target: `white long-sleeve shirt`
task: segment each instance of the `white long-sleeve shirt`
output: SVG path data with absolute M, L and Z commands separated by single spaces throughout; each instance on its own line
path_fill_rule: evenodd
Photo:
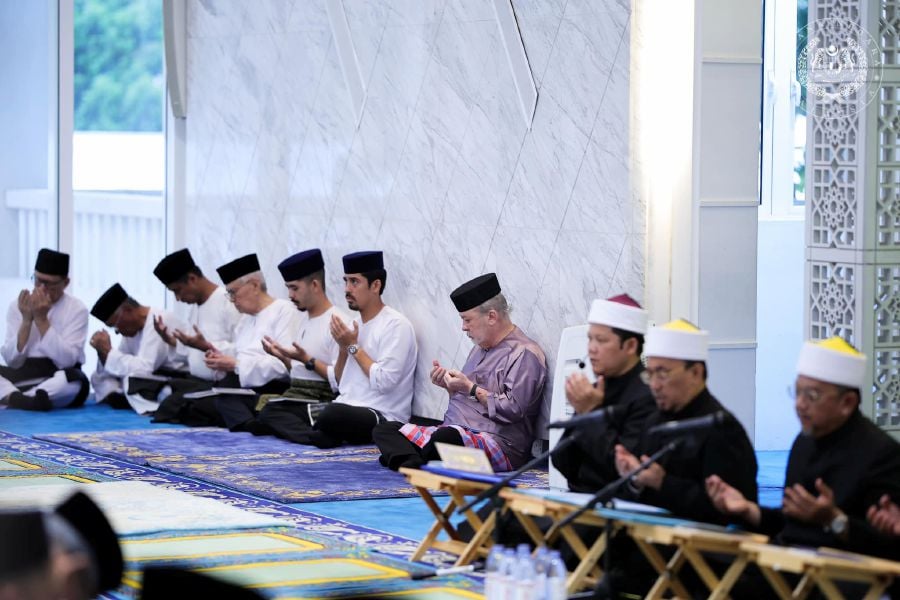
M 21 352 L 17 350 L 18 331 L 22 321 L 22 316 L 18 308 L 18 302 L 14 301 L 10 304 L 7 314 L 7 325 L 5 341 L 0 351 L 4 360 L 9 367 L 17 368 L 22 366 L 27 358 L 36 358 L 43 357 L 51 359 L 60 370 L 85 362 L 85 346 L 88 329 L 88 310 L 82 302 L 69 294 L 64 295 L 50 307 L 48 314 L 50 326 L 42 338 L 35 324 L 32 325 L 28 340 Z
M 339 384 L 340 394 L 335 401 L 377 410 L 389 420 L 406 422 L 410 419 L 414 385 L 414 376 L 417 358 L 417 348 L 414 329 L 410 321 L 395 309 L 385 306 L 376 316 L 366 323 L 359 322 L 358 344 L 374 362 L 370 368 L 368 378 L 353 356 L 348 356 Z
M 327 380 L 334 391 L 338 391 L 338 385 L 335 377 L 334 368 L 340 349 L 330 332 L 330 324 L 332 315 L 337 315 L 346 323 L 350 324 L 350 318 L 336 307 L 332 305 L 327 311 L 315 318 L 309 318 L 308 313 L 301 313 L 299 329 L 295 341 L 300 346 L 315 359 L 327 364 Z M 304 364 L 293 360 L 290 374 L 292 379 L 323 381 L 322 377 L 315 371 L 306 369 Z
M 245 314 L 241 316 L 235 331 L 234 343 L 230 349 L 222 352 L 236 357 L 237 365 L 235 371 L 239 377 L 241 386 L 247 388 L 261 386 L 273 380 L 288 380 L 288 371 L 282 362 L 264 351 L 261 343 L 264 336 L 269 336 L 284 346 L 290 346 L 296 335 L 299 324 L 299 313 L 293 304 L 283 299 L 275 299 L 271 304 L 255 315 Z
M 120 378 L 135 375 L 149 375 L 158 368 L 183 369 L 186 365 L 184 358 L 170 354 L 170 348 L 156 332 L 154 328 L 154 318 L 159 314 L 165 323 L 172 327 L 184 327 L 181 322 L 172 312 L 151 308 L 148 314 L 143 329 L 134 336 L 130 337 L 123 336 L 118 347 L 110 351 L 104 364 L 98 364 L 97 373 L 103 373 Z
M 191 336 L 195 335 L 193 328 L 195 324 L 205 338 L 217 349 L 224 352 L 233 345 L 236 327 L 241 315 L 230 300 L 223 287 L 217 286 L 215 290 L 203 304 L 191 306 L 188 313 L 186 334 Z M 189 371 L 193 376 L 208 380 L 215 380 L 214 371 L 208 368 L 205 363 L 205 352 L 177 342 L 173 352 L 187 360 Z M 169 327 L 170 332 L 175 328 Z

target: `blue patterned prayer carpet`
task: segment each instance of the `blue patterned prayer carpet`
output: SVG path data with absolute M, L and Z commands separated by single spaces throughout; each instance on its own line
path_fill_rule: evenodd
M 68 466 L 44 459 L 34 455 L 17 452 L 4 452 L 0 449 L 0 491 L 7 490 L 22 485 L 26 486 L 61 483 L 89 483 L 105 481 L 115 481 L 115 479 L 101 474 L 87 472 L 81 469 Z
M 105 404 L 95 404 L 89 399 L 87 404 L 76 409 L 61 409 L 48 412 L 38 412 L 10 409 L 0 410 L 0 430 L 26 435 L 53 432 L 75 432 L 98 431 L 114 429 L 185 429 L 183 425 L 163 423 L 152 423 L 148 416 L 139 415 L 132 410 L 115 409 Z
M 13 460 L 98 481 L 116 480 L 129 481 L 142 481 L 204 497 L 213 498 L 250 511 L 285 519 L 307 532 L 345 543 L 359 544 L 382 553 L 404 558 L 410 556 L 417 547 L 417 541 L 375 528 L 354 524 L 350 522 L 215 486 L 210 484 L 143 466 L 94 455 L 90 453 L 0 431 L 0 461 L 6 461 L 8 467 L 15 464 Z M 441 552 L 429 551 L 422 561 L 439 565 L 452 561 L 451 556 Z M 22 471 L 9 470 L 1 473 L 11 475 Z M 423 503 L 421 512 L 428 513 Z
M 414 488 L 407 484 L 405 477 L 380 465 L 378 461 L 379 451 L 373 446 L 356 446 L 325 450 L 291 443 L 272 437 L 258 437 L 248 433 L 235 433 L 219 428 L 196 428 L 192 429 L 135 430 L 37 435 L 39 439 L 138 464 L 142 464 L 246 492 L 275 501 L 288 503 L 410 497 L 418 496 Z M 531 471 L 523 476 L 518 483 L 528 487 L 547 487 L 547 472 Z
M 126 561 L 124 585 L 111 596 L 118 598 L 133 598 L 139 595 L 141 570 L 147 566 L 181 566 L 254 589 L 266 598 L 329 598 L 394 594 L 406 596 L 426 586 L 433 589 L 440 588 L 451 597 L 474 598 L 481 592 L 481 585 L 472 578 L 457 576 L 435 578 L 424 584 L 412 581 L 411 574 L 423 575 L 433 572 L 431 567 L 399 560 L 357 545 L 340 542 L 302 530 L 288 527 L 272 527 L 248 530 L 196 531 L 163 532 L 150 535 L 125 537 L 121 542 Z

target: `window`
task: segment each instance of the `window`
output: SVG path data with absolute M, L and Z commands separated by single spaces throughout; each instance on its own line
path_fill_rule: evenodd
M 74 254 L 78 266 L 74 275 L 75 293 L 89 305 L 116 280 L 142 304 L 160 305 L 164 299 L 164 289 L 152 275 L 152 269 L 165 252 L 165 92 L 162 5 L 158 0 L 76 0 L 74 7 L 74 132 L 73 136 Z
M 808 11 L 808 0 L 780 0 L 765 2 L 765 26 L 763 128 L 763 205 L 760 216 L 772 218 L 803 218 L 805 198 L 806 90 L 799 82 L 797 74 L 798 54 L 806 45 L 806 27 Z
M 0 231 L 5 232 L 0 238 L 0 301 L 5 314 L 7 303 L 14 299 L 20 290 L 32 287 L 30 281 L 37 252 L 42 247 L 57 247 L 57 63 L 58 57 L 56 0 L 6 0 L 0 3 L 0 82 L 0 131 L 4 132 L 0 140 Z

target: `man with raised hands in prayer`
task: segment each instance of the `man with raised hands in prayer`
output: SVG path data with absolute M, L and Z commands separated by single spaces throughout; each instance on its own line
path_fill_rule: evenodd
M 797 378 L 791 391 L 802 430 L 791 447 L 785 477 L 783 503 L 780 509 L 762 507 L 726 481 L 725 469 L 707 478 L 707 491 L 714 505 L 724 514 L 739 519 L 747 526 L 767 534 L 779 543 L 817 547 L 824 546 L 894 558 L 898 557 L 898 540 L 883 529 L 886 520 L 877 518 L 878 510 L 889 510 L 890 503 L 900 501 L 900 444 L 860 412 L 860 390 L 867 382 L 866 357 L 841 338 L 834 337 L 820 342 L 807 341 L 802 347 L 797 366 Z
M 234 341 L 207 350 L 204 359 L 206 365 L 215 375 L 207 390 L 173 394 L 162 402 L 154 420 L 178 422 L 194 426 L 207 425 L 225 426 L 235 431 L 246 430 L 248 408 L 252 411 L 258 400 L 258 394 L 279 393 L 289 387 L 288 372 L 283 363 L 263 350 L 262 341 L 266 335 L 286 344 L 294 337 L 297 326 L 297 312 L 288 301 L 270 296 L 256 254 L 247 254 L 216 269 L 225 287 L 225 292 L 241 316 L 235 329 Z
M 641 359 L 648 322 L 648 314 L 633 298 L 625 294 L 604 300 L 598 299 L 592 303 L 588 319 L 588 357 L 596 382 L 592 384 L 582 372 L 576 371 L 567 378 L 565 388 L 566 398 L 578 416 L 612 407 L 612 414 L 596 425 L 575 430 L 567 428 L 562 439 L 578 434 L 574 443 L 554 453 L 552 457 L 553 464 L 566 478 L 570 490 L 578 492 L 595 492 L 619 477 L 615 465 L 615 446 L 620 444 L 631 452 L 636 452 L 647 417 L 657 409 L 650 389 L 641 377 L 644 370 Z
M 447 369 L 434 360 L 430 376 L 433 384 L 446 390 L 449 397 L 448 408 L 441 426 L 427 427 L 393 421 L 378 424 L 372 435 L 381 452 L 381 463 L 396 471 L 401 467 L 418 467 L 426 461 L 439 458 L 434 444 L 440 442 L 480 449 L 486 453 L 495 471 L 509 471 L 519 467 L 528 460 L 547 376 L 546 360 L 541 348 L 511 321 L 509 306 L 495 274 L 491 273 L 473 279 L 454 290 L 450 297 L 460 315 L 463 330 L 475 345 L 462 369 Z
M 8 407 L 26 410 L 46 411 L 55 408 L 78 406 L 84 402 L 89 392 L 89 383 L 81 368 L 85 358 L 84 348 L 88 327 L 88 313 L 84 303 L 65 292 L 69 284 L 69 255 L 44 248 L 38 252 L 33 275 L 34 287 L 32 291 L 22 290 L 17 299 L 10 304 L 7 314 L 6 338 L 0 352 L 7 366 L 0 366 L 0 408 Z
M 245 427 L 257 435 L 273 435 L 291 441 L 303 441 L 309 433 L 319 411 L 336 397 L 338 387 L 334 368 L 340 350 L 330 331 L 332 317 L 335 316 L 349 322 L 349 318 L 332 304 L 325 293 L 325 267 L 320 249 L 310 249 L 290 256 L 278 265 L 291 301 L 300 313 L 300 324 L 294 341 L 289 347 L 269 336 L 263 337 L 262 346 L 265 351 L 282 362 L 290 370 L 291 386 L 281 394 L 262 395 L 260 402 L 264 404 L 258 413 L 247 409 Z
M 168 323 L 181 324 L 173 313 L 143 305 L 128 295 L 118 282 L 104 292 L 91 309 L 91 314 L 122 336 L 118 348 L 113 349 L 109 333 L 105 330 L 100 330 L 91 335 L 90 344 L 96 351 L 98 358 L 97 368 L 91 378 L 97 401 L 106 403 L 116 408 L 129 408 L 131 399 L 126 393 L 129 387 L 129 378 L 133 376 L 144 377 L 161 373 L 167 375 L 186 367 L 184 358 L 169 354 L 169 347 L 154 330 L 155 316 L 161 316 Z M 146 407 L 141 402 L 134 407 L 137 412 L 146 412 Z
M 417 347 L 413 326 L 405 316 L 384 303 L 383 298 L 387 276 L 381 251 L 362 251 L 343 256 L 345 295 L 350 309 L 359 311 L 359 317 L 349 325 L 337 315 L 331 315 L 330 332 L 340 349 L 334 369 L 341 393 L 318 414 L 313 431 L 298 441 L 329 449 L 343 444 L 363 444 L 372 442 L 372 430 L 379 423 L 386 421 L 408 420 L 411 414 Z

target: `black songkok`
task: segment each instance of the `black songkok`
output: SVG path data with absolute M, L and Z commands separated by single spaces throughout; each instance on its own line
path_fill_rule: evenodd
M 217 268 L 217 272 L 225 285 L 230 283 L 245 275 L 256 272 L 261 270 L 256 253 L 243 256 Z
M 344 274 L 363 273 L 368 273 L 374 271 L 383 269 L 383 253 L 380 251 L 362 251 L 343 256 Z
M 45 248 L 41 248 L 38 253 L 35 265 L 34 270 L 44 274 L 61 276 L 67 278 L 69 270 L 69 256 L 70 255 Z
M 57 508 L 55 512 L 69 523 L 81 536 L 91 549 L 96 560 L 98 572 L 98 592 L 105 592 L 119 587 L 123 573 L 123 560 L 117 535 L 100 509 L 88 496 L 81 492 L 77 492 Z
M 163 258 L 157 265 L 152 273 L 166 286 L 181 279 L 188 274 L 190 270 L 197 267 L 188 249 L 185 248 L 172 253 Z
M 144 570 L 142 584 L 141 600 L 167 600 L 178 597 L 187 598 L 216 598 L 220 600 L 262 600 L 262 596 L 251 590 L 203 574 L 177 567 L 165 566 L 149 566 Z
M 324 268 L 324 262 L 320 249 L 311 249 L 300 252 L 289 257 L 279 263 L 278 268 L 282 275 L 284 281 L 295 281 L 303 278 Z
M 103 322 L 106 323 L 115 312 L 128 298 L 127 293 L 120 284 L 115 283 L 96 301 L 91 310 L 91 314 Z
M 489 273 L 475 278 L 463 284 L 451 292 L 450 296 L 458 312 L 464 312 L 481 305 L 501 292 L 501 288 L 498 279 L 494 273 Z
M 0 512 L 0 581 L 13 578 L 20 574 L 44 565 L 49 560 L 49 550 L 42 512 L 30 511 L 28 512 Z

